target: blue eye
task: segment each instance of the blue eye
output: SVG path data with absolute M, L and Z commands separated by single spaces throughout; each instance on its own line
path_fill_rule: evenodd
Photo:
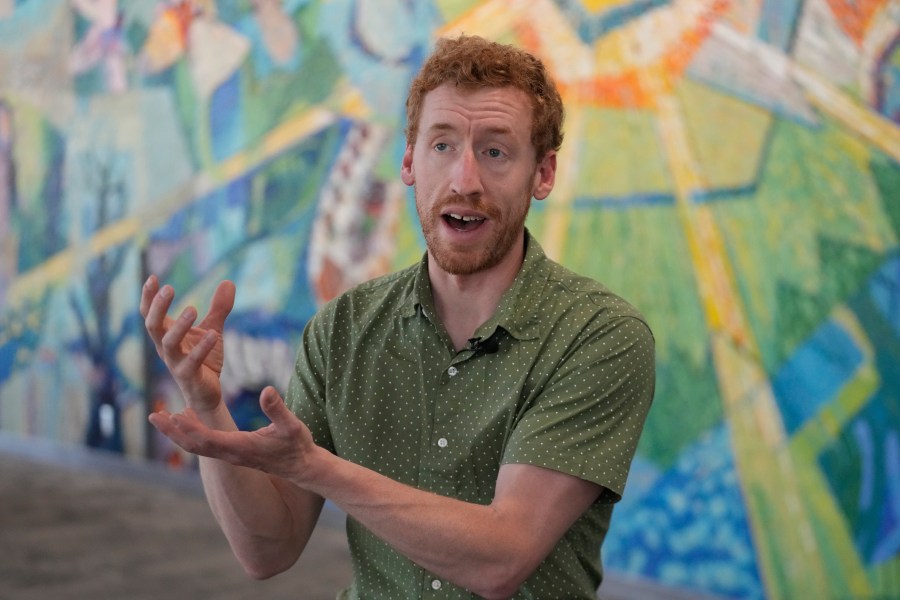
M 503 156 L 503 152 L 498 149 L 494 148 L 492 148 L 487 151 L 488 155 L 493 158 L 499 158 Z
M 435 144 L 434 149 L 438 151 L 438 152 L 442 152 L 446 151 L 449 147 L 448 144 L 442 142 L 440 143 Z

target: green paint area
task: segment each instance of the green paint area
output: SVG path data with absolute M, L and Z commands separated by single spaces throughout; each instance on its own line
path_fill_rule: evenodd
M 677 93 L 683 113 L 685 127 L 700 177 L 709 190 L 744 188 L 754 183 L 761 163 L 765 158 L 765 146 L 773 118 L 769 112 L 708 87 L 684 79 L 677 89 Z
M 18 239 L 17 271 L 23 273 L 37 267 L 67 246 L 72 215 L 66 208 L 65 169 L 66 141 L 58 129 L 37 110 L 26 102 L 10 96 L 9 104 L 16 142 L 13 148 L 14 188 L 10 190 L 15 196 L 10 207 L 10 222 L 14 236 Z M 87 190 L 81 197 L 96 201 L 95 190 Z
M 275 71 L 260 79 L 255 72 L 252 61 L 244 61 L 242 80 L 242 101 L 247 147 L 253 146 L 285 120 L 309 107 L 325 102 L 334 89 L 340 77 L 340 66 L 324 38 L 318 37 L 306 41 L 304 45 L 302 63 L 297 72 L 287 72 Z
M 576 272 L 598 280 L 636 306 L 645 316 L 654 332 L 657 344 L 657 384 L 655 400 L 642 437 L 640 450 L 643 456 L 663 466 L 670 466 L 682 450 L 702 433 L 722 420 L 722 409 L 718 394 L 715 372 L 710 359 L 707 329 L 684 233 L 673 207 L 646 207 L 629 210 L 577 209 L 571 220 L 567 244 L 560 259 L 563 264 Z M 538 240 L 542 239 L 546 220 L 556 208 L 551 204 L 537 204 L 528 223 Z
M 747 197 L 723 198 L 714 208 L 737 280 L 747 317 L 755 334 L 766 369 L 772 373 L 836 306 L 853 294 L 868 278 L 890 248 L 896 246 L 897 237 L 884 213 L 884 202 L 869 165 L 870 151 L 839 126 L 827 120 L 818 130 L 785 121 L 778 121 L 772 129 L 772 137 L 756 190 Z
M 900 164 L 879 153 L 873 153 L 871 164 L 871 169 L 875 184 L 882 201 L 882 208 L 892 228 L 896 238 L 900 238 Z M 900 60 L 900 52 L 898 52 L 898 60 Z
M 435 4 L 439 11 L 446 21 L 451 21 L 460 17 L 470 10 L 482 4 L 482 0 L 435 0 Z
M 658 134 L 655 116 L 648 112 L 583 108 L 583 118 L 579 123 L 580 131 L 569 133 L 564 145 L 578 143 L 577 149 L 568 148 L 576 163 L 563 165 L 563 169 L 576 169 L 574 195 L 579 198 L 606 198 L 669 195 L 673 194 L 673 185 Z

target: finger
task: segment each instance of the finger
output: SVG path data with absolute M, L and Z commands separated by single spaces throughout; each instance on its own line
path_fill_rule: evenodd
M 151 413 L 148 417 L 149 422 L 161 433 L 178 445 L 183 448 L 180 432 L 176 428 L 172 419 L 172 415 L 166 411 L 160 411 L 155 413 Z
M 295 415 L 289 410 L 282 398 L 275 388 L 271 386 L 267 386 L 260 394 L 260 406 L 264 413 L 274 424 L 278 425 L 291 424 L 297 420 Z
M 211 329 L 221 332 L 224 330 L 224 324 L 234 305 L 236 290 L 234 283 L 228 280 L 221 281 L 215 291 L 211 302 L 209 311 L 198 326 L 205 329 Z
M 166 329 L 166 316 L 170 306 L 174 297 L 174 290 L 170 285 L 165 285 L 155 293 L 145 316 L 145 327 L 158 348 Z
M 151 303 L 159 288 L 159 281 L 155 275 L 150 275 L 142 288 L 139 311 L 142 317 L 146 318 L 150 308 Z
M 161 340 L 161 344 L 164 351 L 164 358 L 182 358 L 183 350 L 182 342 L 193 324 L 197 317 L 197 312 L 193 307 L 189 306 L 182 311 L 178 318 L 172 321 Z
M 193 346 L 185 357 L 184 363 L 186 369 L 195 370 L 204 364 L 217 373 L 221 373 L 223 365 L 223 357 L 220 343 L 221 335 L 214 331 L 209 330 L 204 332 L 193 328 L 187 335 L 188 343 Z
M 218 433 L 204 426 L 189 408 L 182 413 L 173 414 L 163 411 L 149 415 L 149 422 L 160 432 L 181 448 L 191 453 L 204 456 L 210 456 L 216 453 L 217 445 L 211 437 Z

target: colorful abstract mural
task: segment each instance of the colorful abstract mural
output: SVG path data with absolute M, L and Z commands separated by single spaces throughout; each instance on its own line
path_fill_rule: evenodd
M 255 396 L 266 383 L 285 387 L 300 332 L 319 304 L 350 286 L 418 260 L 423 248 L 410 191 L 399 181 L 406 87 L 437 36 L 466 32 L 520 45 L 543 57 L 561 87 L 568 113 L 556 189 L 529 215 L 529 226 L 552 257 L 622 293 L 646 314 L 656 333 L 659 360 L 657 394 L 624 499 L 617 509 L 603 558 L 610 571 L 719 598 L 760 599 L 900 599 L 900 2 L 893 0 L 305 0 L 0 0 L 0 429 L 142 456 L 189 468 L 190 460 L 147 429 L 146 413 L 161 406 L 179 408 L 179 394 L 147 344 L 137 310 L 139 287 L 150 272 L 175 286 L 178 304 L 205 306 L 218 280 L 229 277 L 238 285 L 237 305 L 227 324 L 224 388 L 235 416 L 246 429 L 262 423 Z

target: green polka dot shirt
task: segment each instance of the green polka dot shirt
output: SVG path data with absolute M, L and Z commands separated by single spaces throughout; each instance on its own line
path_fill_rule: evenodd
M 483 342 L 457 352 L 435 312 L 427 271 L 427 255 L 418 266 L 362 284 L 324 306 L 307 325 L 286 400 L 294 413 L 309 426 L 317 443 L 337 455 L 411 486 L 473 503 L 490 504 L 501 464 L 526 463 L 564 472 L 603 486 L 603 494 L 563 537 L 514 598 L 594 599 L 601 580 L 600 547 L 607 532 L 614 502 L 619 500 L 655 389 L 654 340 L 648 325 L 636 309 L 595 281 L 579 276 L 547 258 L 538 243 L 528 235 L 524 265 L 491 319 L 474 332 Z M 348 517 L 347 530 L 355 580 L 337 598 L 391 599 L 463 599 L 477 596 L 427 572 Z

